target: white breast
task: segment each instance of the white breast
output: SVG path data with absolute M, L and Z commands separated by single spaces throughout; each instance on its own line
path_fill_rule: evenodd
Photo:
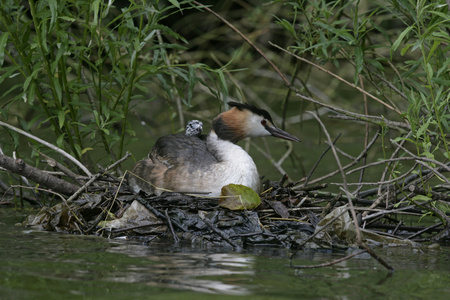
M 215 178 L 210 178 L 209 182 L 211 183 L 211 196 L 219 196 L 222 187 L 229 184 L 239 184 L 244 185 L 253 189 L 258 193 L 260 192 L 261 184 L 257 168 L 253 160 L 247 152 L 239 146 L 229 141 L 219 139 L 215 133 L 211 132 L 208 136 L 207 144 L 209 149 L 219 159 L 219 163 L 214 166 L 214 174 L 210 174 Z

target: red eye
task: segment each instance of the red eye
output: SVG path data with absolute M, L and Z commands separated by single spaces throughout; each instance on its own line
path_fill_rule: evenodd
M 265 126 L 267 123 L 268 122 L 264 119 L 262 120 L 261 121 L 261 125 Z

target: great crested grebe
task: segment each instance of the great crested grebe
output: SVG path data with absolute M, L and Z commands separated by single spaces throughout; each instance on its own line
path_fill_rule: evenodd
M 220 195 L 222 187 L 229 184 L 240 184 L 251 188 L 259 193 L 261 189 L 261 183 L 257 168 L 253 160 L 247 152 L 235 143 L 247 137 L 255 137 L 272 136 L 298 142 L 298 138 L 274 126 L 272 119 L 268 112 L 249 104 L 243 104 L 235 102 L 229 102 L 230 109 L 220 114 L 213 120 L 211 130 L 205 138 L 200 137 L 202 123 L 198 121 L 192 121 L 188 124 L 186 133 L 173 134 L 161 137 L 156 142 L 147 159 L 139 161 L 133 166 L 128 178 L 129 183 L 135 193 L 142 190 L 148 193 L 159 195 L 166 190 L 196 194 L 203 194 L 216 197 Z

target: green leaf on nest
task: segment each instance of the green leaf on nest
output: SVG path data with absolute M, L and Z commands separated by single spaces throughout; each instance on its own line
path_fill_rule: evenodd
M 258 194 L 252 189 L 246 186 L 237 184 L 230 184 L 223 187 L 221 191 L 221 196 L 219 200 L 219 206 L 232 210 L 236 210 L 253 209 L 260 205 L 261 200 Z

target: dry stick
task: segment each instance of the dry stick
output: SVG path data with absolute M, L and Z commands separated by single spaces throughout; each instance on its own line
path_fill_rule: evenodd
M 349 183 L 346 184 L 350 185 L 370 185 L 383 186 L 389 184 L 395 183 L 404 178 L 410 176 L 410 175 L 414 170 L 416 167 L 416 163 L 413 167 L 402 175 L 395 178 L 390 179 L 390 180 L 374 182 L 369 182 Z M 355 171 L 351 170 L 346 173 L 347 175 Z M 331 183 L 329 184 L 340 185 L 340 183 Z M 403 160 L 400 158 L 398 158 L 394 160 Z M 371 167 L 368 165 L 360 167 Z M 378 193 L 381 194 L 381 193 L 382 192 Z
M 382 101 L 382 100 L 367 92 L 363 89 L 349 82 L 333 73 L 318 65 L 313 63 L 308 60 L 301 57 L 269 41 L 269 44 L 290 55 L 301 61 L 305 62 L 326 73 L 334 77 L 357 90 L 366 95 L 385 106 L 386 107 L 400 115 L 401 115 L 401 111 L 400 111 L 392 106 Z
M 169 227 L 171 231 L 173 238 L 176 244 L 177 243 L 179 242 L 179 239 L 174 230 L 173 227 L 171 220 L 171 219 L 168 214 L 168 208 L 166 208 L 164 213 L 166 217 L 167 221 L 169 225 Z
M 156 209 L 147 201 L 146 201 L 140 197 L 136 197 L 137 201 L 144 206 L 150 211 L 157 217 L 166 221 L 169 222 L 169 219 L 166 217 L 167 216 Z M 180 229 L 185 232 L 188 232 L 188 230 L 183 226 L 177 222 L 173 220 L 170 220 L 170 222 Z
M 366 148 L 368 143 L 369 135 L 369 123 L 365 121 L 365 129 L 364 144 L 364 148 Z M 367 116 L 369 114 L 368 111 L 368 106 L 367 95 L 363 93 L 364 107 L 364 112 Z M 364 174 L 365 169 L 361 169 L 360 174 L 360 176 L 358 181 L 360 184 L 363 180 Z M 359 80 L 361 84 L 361 87 L 364 91 L 364 83 L 363 78 L 360 73 L 359 76 Z M 358 196 L 360 191 L 363 185 L 359 185 L 356 190 L 353 194 L 355 194 L 355 196 Z M 362 158 L 362 165 L 366 165 L 367 155 L 364 155 Z
M 283 100 L 282 105 L 282 118 L 281 129 L 285 130 L 287 109 L 288 105 L 288 101 L 293 91 L 294 90 L 288 89 L 286 94 Z M 297 62 L 295 65 L 294 71 L 292 77 L 291 75 L 291 80 L 290 85 L 292 86 L 297 78 L 298 73 L 300 70 L 300 64 L 302 63 Z
M 267 62 L 278 74 L 282 79 L 287 87 L 291 84 L 290 83 L 286 77 L 284 75 L 270 59 L 256 46 L 241 32 L 234 26 L 229 22 L 218 14 L 209 8 L 199 2 L 195 1 L 193 1 L 194 4 L 200 6 L 207 11 L 212 14 L 228 26 L 234 31 L 243 39 L 262 56 Z
M 395 269 L 386 262 L 371 249 L 369 248 L 365 245 L 363 245 L 364 247 L 370 255 L 374 258 L 385 267 L 390 271 L 393 272 L 394 270 Z
M 445 224 L 447 228 L 447 230 L 450 229 L 450 217 L 447 216 L 445 212 L 440 210 L 440 209 L 434 207 L 434 205 L 430 205 L 432 201 L 433 202 L 437 200 L 430 199 L 432 200 L 427 201 L 424 203 L 416 203 L 413 199 L 412 202 L 418 207 L 427 209 L 431 211 L 442 220 Z
M 345 152 L 335 145 L 336 151 L 343 156 L 349 159 L 350 160 L 356 160 L 356 157 L 353 156 Z M 328 141 L 324 141 L 325 144 L 328 145 L 329 145 Z M 367 147 L 366 145 L 365 147 Z M 367 153 L 366 154 L 367 156 Z
M 351 199 L 352 197 L 348 189 L 346 177 L 339 158 L 330 136 L 325 126 L 318 116 L 314 113 L 310 111 L 307 112 L 313 115 L 321 126 L 323 131 L 327 138 L 331 146 L 331 148 L 340 172 L 342 177 L 343 183 L 343 189 L 347 196 L 350 210 L 354 221 L 355 222 L 356 234 L 357 244 L 360 245 L 362 244 L 361 234 L 359 228 L 359 226 L 356 214 L 354 208 L 353 203 Z
M 63 195 L 60 194 L 52 190 L 44 189 L 45 188 L 34 187 L 19 185 L 12 185 L 8 187 L 8 188 L 5 192 L 5 193 L 8 192 L 9 189 L 16 188 L 33 189 L 46 192 L 52 194 L 53 194 L 59 197 L 64 202 L 66 202 L 66 200 Z
M 75 192 L 79 187 L 69 182 L 59 178 L 51 175 L 39 169 L 34 167 L 27 164 L 21 159 L 14 159 L 10 157 L 0 154 L 0 165 L 7 169 L 10 172 L 18 174 L 33 181 L 49 188 L 57 192 L 62 193 L 69 194 Z
M 447 171 L 450 169 L 446 168 L 433 168 L 424 162 L 415 160 L 417 163 L 427 168 L 433 173 L 448 184 L 450 185 L 450 180 L 445 177 L 445 176 L 438 170 L 443 169 L 442 171 Z
M 399 157 L 390 159 L 386 159 L 370 163 L 364 166 L 354 168 L 354 169 L 347 171 L 347 175 L 352 173 L 358 171 L 363 168 L 366 168 L 378 165 L 388 163 L 386 162 L 391 162 L 404 161 L 413 160 L 417 159 L 414 157 L 409 156 L 405 157 Z
M 285 170 L 281 167 L 282 160 L 280 158 L 279 162 L 276 162 L 274 158 L 255 143 L 253 142 L 251 142 L 252 147 L 253 147 L 272 163 L 272 164 L 277 170 L 281 175 L 283 175 L 287 174 Z M 289 143 L 288 141 L 288 149 L 285 154 L 282 158 L 283 160 L 291 153 L 293 148 L 292 143 Z
M 327 105 L 311 98 L 307 99 L 308 97 L 300 94 L 296 94 L 301 98 L 317 104 L 321 105 L 337 112 L 342 113 L 346 115 L 332 115 L 328 117 L 332 118 L 344 120 L 360 121 L 369 122 L 376 125 L 385 126 L 398 131 L 402 134 L 406 134 L 411 129 L 410 125 L 402 122 L 394 121 L 389 120 L 384 117 L 380 117 L 368 115 L 359 114 L 351 112 L 329 105 Z
M 382 185 L 379 185 L 378 188 L 377 194 L 379 197 L 371 206 L 371 208 L 377 206 L 382 201 L 382 197 L 380 197 L 382 189 Z M 390 163 L 388 164 L 387 164 L 382 174 L 380 181 L 384 181 L 385 178 L 392 164 Z M 386 200 L 386 206 L 388 206 L 389 198 L 389 193 L 390 187 L 389 184 L 386 188 L 385 196 Z M 397 147 L 393 153 L 392 152 L 391 158 L 393 158 L 397 156 L 400 149 L 400 147 Z M 401 144 L 405 143 L 407 138 L 412 134 L 411 130 L 406 136 L 404 140 L 401 141 Z M 390 174 L 390 178 L 392 176 L 391 172 Z
M 369 150 L 375 143 L 379 135 L 379 131 L 377 131 L 373 138 L 366 148 L 358 155 L 354 161 L 350 163 L 343 167 L 344 170 L 349 168 L 357 164 L 360 160 Z M 310 184 L 322 181 L 327 178 L 331 177 L 339 173 L 339 169 L 330 173 L 319 178 L 315 179 L 310 182 Z M 299 186 L 297 186 L 292 189 L 299 189 Z
M 213 231 L 217 234 L 224 240 L 232 246 L 236 250 L 238 251 L 242 248 L 234 242 L 228 237 L 226 233 L 222 231 L 213 225 L 211 221 L 204 216 L 200 215 L 200 219 Z
M 400 220 L 400 221 L 392 232 L 392 236 L 393 234 L 394 236 L 400 227 L 401 226 L 404 224 L 403 220 Z
M 38 150 L 33 148 L 39 155 L 43 157 L 47 164 L 53 168 L 57 168 L 58 169 L 64 174 L 75 181 L 79 184 L 81 185 L 85 183 L 79 181 L 78 175 L 76 174 L 66 167 L 58 162 L 54 159 L 42 153 Z
M 0 121 L 0 126 L 3 126 L 8 128 L 16 132 L 26 136 L 44 145 L 61 154 L 67 158 L 80 168 L 82 170 L 90 177 L 92 175 L 88 169 L 75 158 L 68 153 L 61 149 L 37 137 L 11 125 Z
M 348 212 L 349 209 L 348 208 L 344 208 L 342 212 L 333 218 L 329 221 L 319 230 L 314 232 L 314 233 L 297 245 L 298 249 L 293 252 L 290 256 L 290 262 L 292 265 L 292 260 L 293 258 L 299 250 L 300 249 L 309 241 L 311 240 L 321 232 L 324 230 L 333 223 L 344 214 Z
M 146 224 L 142 225 L 139 225 L 128 227 L 118 229 L 116 228 L 102 228 L 97 231 L 105 230 L 110 229 L 112 234 L 113 232 L 114 234 L 128 231 L 138 229 L 149 227 L 153 227 L 161 225 L 162 224 Z
M 332 142 L 328 132 L 325 126 L 320 119 L 315 113 L 309 111 L 307 112 L 314 116 L 321 126 L 330 144 L 331 144 L 333 153 L 335 157 L 336 162 L 338 165 L 340 172 L 342 176 L 343 184 L 343 190 L 346 194 L 348 201 L 350 211 L 354 222 L 356 233 L 356 238 L 357 244 L 366 249 L 368 253 L 380 263 L 392 272 L 393 268 L 377 255 L 366 245 L 362 241 L 361 234 L 356 214 L 353 204 L 351 199 L 352 197 L 348 189 L 346 177 L 339 158 L 335 148 Z
M 390 138 L 391 143 L 401 148 L 407 153 L 412 156 L 420 163 L 420 161 L 428 162 L 439 165 L 440 166 L 446 170 L 448 172 L 450 172 L 450 166 L 440 162 L 433 159 L 429 159 L 425 157 L 419 157 L 415 155 L 411 152 L 391 139 Z M 441 178 L 447 181 L 447 183 L 450 183 L 445 177 Z M 434 173 L 434 169 L 430 168 Z M 442 176 L 442 174 L 439 175 Z
M 342 258 L 329 262 L 316 265 L 290 265 L 290 267 L 304 269 L 310 269 L 317 268 L 328 267 L 341 262 L 352 258 L 358 255 L 369 251 L 366 249 L 363 250 L 359 251 L 351 254 Z
M 412 184 L 408 186 L 409 191 L 414 192 L 414 193 L 427 196 L 430 195 L 433 200 L 441 200 L 445 201 L 450 202 L 450 195 L 446 195 L 443 193 L 441 193 L 433 191 L 428 191 L 420 187 L 413 184 Z
M 66 201 L 70 203 L 73 200 L 81 193 L 90 185 L 95 181 L 101 176 L 105 173 L 131 156 L 132 155 L 128 152 L 126 152 L 125 156 L 120 159 L 106 168 L 104 171 L 97 174 L 91 177 L 89 181 L 88 181 L 73 194 L 73 195 Z
M 414 207 L 416 206 L 410 205 L 405 207 L 405 206 L 398 208 L 393 209 L 393 205 L 388 208 L 384 209 L 380 209 L 374 208 L 376 209 L 370 209 L 366 207 L 355 207 L 355 211 L 363 211 L 380 212 L 387 213 L 394 212 L 400 214 L 415 216 L 423 216 L 423 214 Z M 412 210 L 417 212 L 409 212 L 406 210 Z M 366 217 L 370 219 L 371 216 Z
M 410 240 L 411 239 L 417 236 L 421 235 L 421 234 L 438 227 L 444 224 L 442 223 L 444 222 L 440 222 L 440 223 L 435 224 L 417 232 L 405 238 L 406 239 Z
M 375 76 L 382 81 L 402 97 L 407 100 L 408 100 L 407 96 L 398 89 L 391 83 L 385 78 L 378 74 L 373 72 L 368 64 L 364 64 L 365 67 L 367 72 Z M 404 84 L 404 83 L 398 71 L 393 64 L 389 61 L 387 61 L 387 62 L 400 79 L 404 90 L 406 90 Z M 347 53 L 341 50 L 339 52 L 344 55 L 344 56 L 348 61 L 351 64 L 355 67 L 356 67 L 356 65 L 349 57 Z M 373 80 L 372 81 L 370 76 L 368 80 L 377 90 L 381 92 L 381 90 Z M 392 99 L 388 99 L 390 103 L 394 106 L 395 106 Z M 380 57 L 384 57 L 380 54 L 379 55 Z
M 31 187 L 15 185 L 11 185 L 10 188 L 14 188 L 17 187 L 27 189 L 38 190 L 53 194 L 61 198 L 61 199 L 78 222 L 84 226 L 87 224 L 83 224 L 83 222 L 78 218 L 77 214 L 73 211 L 72 210 L 66 199 L 60 194 L 51 190 L 49 190 L 37 187 Z
M 362 221 L 366 221 L 374 218 L 388 214 L 398 213 L 403 211 L 416 208 L 416 206 L 415 205 L 412 205 L 404 207 L 398 209 L 386 210 L 382 210 L 364 217 L 363 216 Z M 368 212 L 373 212 L 373 208 L 365 208 L 365 211 Z
M 325 155 L 331 148 L 331 145 L 329 145 L 323 152 L 320 157 L 319 157 L 317 161 L 310 171 L 306 178 L 304 184 L 303 182 L 302 188 L 306 187 L 307 184 L 313 173 L 318 166 L 322 159 Z M 340 137 L 341 135 L 340 133 L 335 139 L 333 142 L 334 145 Z

